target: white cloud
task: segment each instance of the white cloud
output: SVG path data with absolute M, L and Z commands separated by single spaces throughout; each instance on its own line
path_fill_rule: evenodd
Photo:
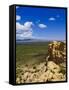
M 16 20 L 20 20 L 21 18 L 21 16 L 17 15 L 16 16 Z
M 33 23 L 28 21 L 29 22 L 25 22 L 23 25 L 18 22 L 16 22 L 16 38 L 22 39 L 27 38 L 31 38 L 32 36 L 32 27 Z
M 18 22 L 16 22 L 16 30 L 21 30 L 25 31 L 32 30 L 32 27 L 33 23 L 28 21 L 29 22 L 25 22 L 23 25 Z
M 48 25 L 43 24 L 39 24 L 38 26 L 43 29 L 48 27 L 46 26 Z
M 16 30 L 22 30 L 24 26 L 19 23 L 20 22 L 16 22 Z
M 26 31 L 22 32 L 21 34 L 16 34 L 16 38 L 19 39 L 31 38 L 32 36 L 32 31 L 30 31 L 24 32 Z
M 30 27 L 34 24 L 31 22 L 25 22 L 24 25 L 25 28 L 28 29 L 33 29 Z
M 55 21 L 55 18 L 54 17 L 50 17 L 49 20 L 51 21 Z
M 16 6 L 16 9 L 20 8 L 18 7 L 20 6 Z
M 23 32 L 23 34 L 21 34 L 21 37 L 32 37 L 32 31 L 27 31 L 29 32 Z

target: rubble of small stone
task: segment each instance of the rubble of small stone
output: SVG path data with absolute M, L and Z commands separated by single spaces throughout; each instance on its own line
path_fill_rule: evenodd
M 28 65 L 29 64 L 23 65 L 16 67 L 16 83 L 18 84 L 25 83 L 29 83 L 44 82 L 48 82 L 61 81 L 65 81 L 66 79 L 66 43 L 65 42 L 61 42 L 55 41 L 49 44 L 48 52 L 48 55 L 45 60 L 45 61 L 42 62 L 38 64 L 37 63 Z

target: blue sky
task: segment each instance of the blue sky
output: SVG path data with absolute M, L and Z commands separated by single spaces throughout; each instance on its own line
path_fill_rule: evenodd
M 16 39 L 22 39 L 20 40 L 24 39 L 28 39 L 32 38 L 35 39 L 54 40 L 65 40 L 66 38 L 65 34 L 66 36 L 66 13 L 65 9 L 53 8 L 39 8 L 25 7 L 21 7 L 17 6 L 16 9 Z

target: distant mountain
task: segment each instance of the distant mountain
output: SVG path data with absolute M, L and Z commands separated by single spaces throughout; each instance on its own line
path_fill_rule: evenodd
M 30 43 L 41 42 L 39 43 L 44 42 L 49 42 L 56 41 L 60 41 L 58 40 L 51 40 L 39 39 L 24 39 L 20 40 L 22 39 L 17 39 L 16 42 L 18 44 L 23 44 Z
M 29 43 L 27 44 L 31 43 L 42 42 L 49 42 L 47 40 L 35 39 L 27 39 L 19 40 L 20 39 L 16 40 L 16 43 L 19 44 L 24 44 Z
M 28 41 L 33 39 L 18 39 L 15 41 Z

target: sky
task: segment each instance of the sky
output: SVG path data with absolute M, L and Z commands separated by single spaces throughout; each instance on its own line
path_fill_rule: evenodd
M 42 8 L 38 7 L 40 8 L 34 7 L 36 8 L 32 7 L 28 7 L 24 6 L 26 7 L 20 6 L 16 6 L 16 40 L 31 39 L 35 39 L 50 40 L 65 40 L 66 38 L 66 10 L 61 8 L 46 8 L 48 7 L 44 8 Z

